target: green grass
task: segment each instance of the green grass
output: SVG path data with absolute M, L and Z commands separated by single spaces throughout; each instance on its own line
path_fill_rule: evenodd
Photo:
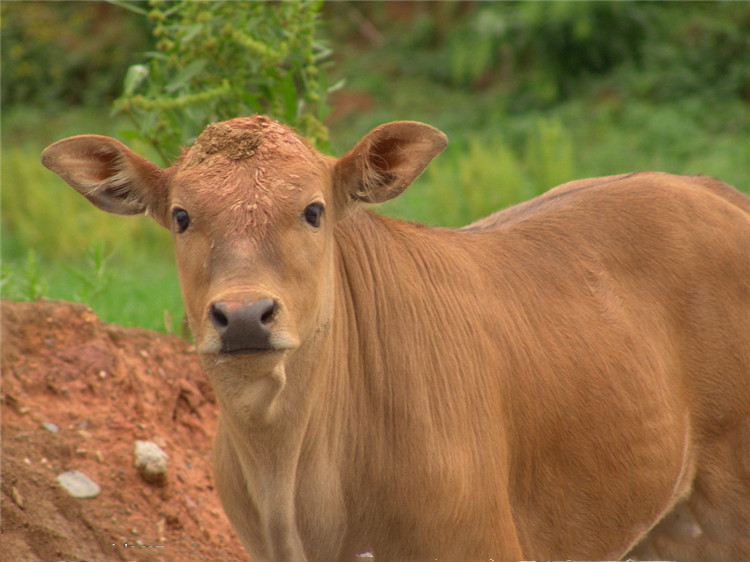
M 578 100 L 560 108 L 559 113 L 562 120 L 569 125 L 577 150 L 577 160 L 581 176 L 593 176 L 640 170 L 657 170 L 680 174 L 702 174 L 716 177 L 746 192 L 750 192 L 750 116 L 747 103 L 739 100 L 725 100 L 719 107 L 697 100 L 686 99 L 679 102 L 657 104 L 641 100 L 626 100 L 607 101 L 595 106 L 587 105 L 586 100 Z
M 183 310 L 169 233 L 149 219 L 138 217 L 119 217 L 99 211 L 40 163 L 41 150 L 49 143 L 74 134 L 93 133 L 115 136 L 122 123 L 108 117 L 106 110 L 73 111 L 58 118 L 51 118 L 39 112 L 23 110 L 5 113 L 3 118 L 2 168 L 0 172 L 2 211 L 2 297 L 17 300 L 32 300 L 40 297 L 82 302 L 94 308 L 103 320 L 127 326 L 138 326 L 163 331 L 179 331 Z M 136 145 L 137 150 L 148 153 L 143 146 Z
M 3 260 L 2 284 L 3 298 L 14 300 L 35 300 L 42 297 L 83 303 L 93 308 L 102 320 L 126 326 L 136 326 L 164 332 L 182 333 L 181 324 L 184 313 L 178 282 L 171 252 L 158 259 L 154 256 L 125 258 L 116 254 L 107 255 L 103 267 L 98 267 L 92 258 L 96 251 L 95 245 L 86 256 L 67 262 L 39 257 L 33 250 L 29 249 L 24 257 Z

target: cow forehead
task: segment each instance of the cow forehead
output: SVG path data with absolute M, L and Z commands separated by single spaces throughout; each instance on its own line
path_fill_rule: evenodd
M 304 191 L 321 187 L 327 169 L 321 156 L 305 141 L 289 128 L 263 116 L 256 116 L 211 124 L 202 132 L 193 145 L 174 166 L 172 185 L 173 195 L 211 221 L 217 220 L 237 234 L 263 234 L 290 206 L 305 195 Z
M 312 164 L 316 159 L 314 149 L 291 129 L 265 116 L 256 115 L 252 117 L 234 119 L 208 125 L 197 138 L 194 144 L 179 163 L 182 169 L 203 164 L 211 165 L 219 156 L 231 161 L 239 162 L 254 158 L 268 158 L 273 156 L 293 159 L 310 160 Z

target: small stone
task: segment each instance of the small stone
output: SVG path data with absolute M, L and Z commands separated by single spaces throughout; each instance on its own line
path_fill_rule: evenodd
M 135 442 L 135 466 L 141 476 L 145 481 L 155 485 L 164 486 L 167 482 L 167 469 L 168 455 L 157 444 L 150 441 L 141 441 L 139 440 Z
M 43 422 L 42 425 L 43 428 L 51 433 L 55 434 L 59 432 L 59 427 L 57 424 L 50 422 Z
M 66 490 L 71 496 L 81 499 L 94 498 L 98 496 L 101 492 L 99 485 L 97 484 L 86 475 L 79 471 L 69 471 L 60 474 L 56 477 L 58 481 Z
M 24 509 L 24 503 L 23 498 L 20 493 L 14 485 L 11 489 L 11 496 L 15 503 L 17 504 L 19 508 Z

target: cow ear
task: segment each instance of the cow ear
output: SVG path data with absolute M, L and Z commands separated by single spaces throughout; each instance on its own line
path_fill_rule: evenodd
M 350 201 L 354 200 L 372 203 L 380 203 L 391 199 L 402 193 L 424 170 L 436 155 L 443 151 L 447 144 L 447 137 L 440 131 L 428 125 L 416 122 L 402 121 L 388 123 L 374 129 L 363 138 L 356 146 L 338 161 L 335 167 L 335 180 L 338 189 L 342 189 Z
M 144 213 L 152 215 L 162 226 L 167 226 L 166 209 L 166 183 L 164 179 L 164 170 L 137 154 L 115 139 L 96 135 L 83 135 L 62 140 L 47 147 L 42 154 L 42 163 L 66 182 L 98 208 L 114 214 L 129 215 Z

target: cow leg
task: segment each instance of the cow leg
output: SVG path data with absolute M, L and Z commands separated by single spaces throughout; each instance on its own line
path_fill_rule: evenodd
M 677 505 L 630 553 L 627 558 L 646 560 L 678 560 L 682 562 L 750 560 L 750 417 L 715 443 L 702 447 L 692 491 L 688 497 Z

